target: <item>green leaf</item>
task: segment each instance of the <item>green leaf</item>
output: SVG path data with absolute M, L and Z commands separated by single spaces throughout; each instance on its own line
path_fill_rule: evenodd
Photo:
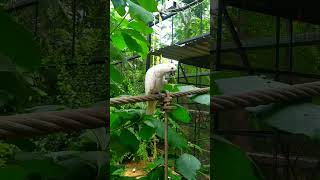
M 128 24 L 128 27 L 133 29 L 143 34 L 147 35 L 152 33 L 153 31 L 153 29 L 149 27 L 145 24 L 144 23 L 139 21 L 134 20 L 132 21 Z
M 143 51 L 140 45 L 136 40 L 137 39 L 132 38 L 131 35 L 125 32 L 122 32 L 122 37 L 123 35 L 124 41 L 125 41 L 128 48 L 133 51 L 143 53 Z
M 125 59 L 122 53 L 119 48 L 116 47 L 113 43 L 114 42 L 110 42 L 110 58 L 111 62 L 116 61 L 121 61 Z
M 149 126 L 145 124 L 143 124 L 139 132 L 139 138 L 140 136 L 142 140 L 146 140 L 147 141 L 155 134 L 155 130 L 154 128 Z
M 116 152 L 117 153 L 121 154 L 121 155 L 129 152 L 133 153 L 137 152 L 140 143 L 139 142 L 135 135 L 130 131 L 126 129 L 125 129 L 121 131 L 120 135 L 114 134 L 112 134 L 110 139 L 111 139 L 110 149 Z
M 125 125 L 128 121 L 135 122 L 140 121 L 142 117 L 144 112 L 142 110 L 132 109 L 128 109 L 126 110 L 117 110 L 110 113 L 110 130 L 115 129 L 121 126 L 121 125 Z
M 210 106 L 210 95 L 208 94 L 201 94 L 203 95 L 199 95 L 192 97 L 192 101 L 197 102 L 195 103 L 203 104 L 209 106 Z
M 179 92 L 179 88 L 178 88 L 177 84 L 165 84 L 162 89 L 162 91 L 177 92 Z
M 148 173 L 147 176 L 146 176 L 140 179 L 145 180 L 160 180 L 164 179 L 164 166 L 159 166 L 155 168 Z
M 191 119 L 191 117 L 187 109 L 186 110 L 183 106 L 176 104 L 174 109 L 170 111 L 169 115 L 172 119 L 176 121 L 180 121 L 185 123 L 189 123 Z
M 187 140 L 182 136 L 176 132 L 170 127 L 168 127 L 168 139 L 169 147 L 171 148 L 175 148 L 184 149 L 188 147 L 187 142 Z M 156 135 L 163 139 L 164 137 L 164 123 L 158 120 L 151 121 L 154 126 L 156 130 Z
M 157 1 L 153 0 L 138 0 L 139 4 L 144 8 L 150 12 L 156 12 L 158 11 L 157 6 L 158 5 Z
M 95 143 L 100 149 L 101 150 L 106 150 L 109 141 L 108 138 L 106 131 L 106 128 L 99 128 L 92 130 L 88 130 L 81 135 L 80 138 L 84 138 L 89 140 Z
M 191 90 L 198 89 L 198 88 L 192 85 L 178 85 L 177 88 L 178 88 L 180 92 L 190 91 Z
M 120 83 L 122 82 L 123 78 L 122 74 L 113 66 L 115 65 L 110 64 L 110 79 L 115 82 Z
M 125 32 L 130 35 L 137 40 L 140 41 L 148 46 L 150 46 L 150 44 L 146 39 L 146 37 L 142 36 L 141 33 L 133 29 L 125 29 Z
M 115 9 L 118 13 L 119 15 L 124 16 L 126 12 L 125 9 L 126 4 L 124 0 L 112 0 L 112 3 Z
M 113 45 L 119 49 L 124 49 L 126 48 L 126 44 L 122 35 L 123 34 L 117 33 L 115 35 L 114 33 L 111 37 L 111 38 Z
M 8 15 L 4 12 L 0 10 L 0 23 L 1 21 L 0 36 L 1 41 L 0 44 L 0 53 L 7 57 L 15 64 L 19 66 L 24 69 L 30 70 L 34 70 L 39 67 L 41 62 L 40 59 L 40 51 L 37 43 L 34 41 L 33 34 L 27 30 L 21 25 L 17 23 Z
M 148 11 L 135 3 L 129 0 L 126 2 L 128 2 L 129 8 L 129 12 L 131 17 L 137 20 L 139 20 L 145 23 L 145 24 L 149 24 L 148 23 L 153 21 L 153 14 Z
M 277 106 L 270 110 L 269 112 L 257 117 L 261 120 L 271 126 L 281 130 L 296 134 L 303 134 L 315 139 L 320 139 L 320 121 L 319 123 L 320 115 L 320 106 L 315 104 L 307 103 L 302 103 L 294 105 L 290 105 L 286 107 L 281 107 Z
M 213 176 L 214 179 L 225 180 L 237 180 L 241 179 L 252 180 L 260 180 L 264 179 L 257 167 L 251 159 L 247 156 L 245 152 L 238 147 L 232 144 L 226 140 L 218 136 L 214 136 L 214 144 L 213 161 L 215 165 L 213 169 L 214 169 Z
M 195 157 L 189 154 L 183 154 L 177 159 L 176 163 L 177 171 L 187 179 L 190 180 L 195 180 L 196 178 L 197 171 L 200 169 L 201 165 L 200 161 Z

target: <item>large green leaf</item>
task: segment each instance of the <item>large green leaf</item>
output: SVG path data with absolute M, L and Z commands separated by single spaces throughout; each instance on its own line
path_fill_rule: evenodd
M 129 12 L 131 17 L 137 20 L 139 20 L 145 23 L 146 24 L 147 24 L 152 21 L 153 21 L 153 17 L 152 13 L 151 13 L 137 4 L 129 0 L 127 0 L 129 7 Z
M 126 4 L 124 0 L 112 0 L 112 3 L 115 9 L 119 14 L 119 15 L 124 16 L 126 12 L 125 9 Z
M 320 106 L 315 104 L 307 103 L 303 103 L 299 104 L 283 107 L 278 106 L 270 110 L 269 112 L 257 117 L 261 120 L 268 124 L 281 130 L 296 134 L 303 134 L 316 139 L 320 139 L 320 121 L 319 123 L 320 115 Z
M 150 139 L 151 139 L 151 137 L 155 134 L 155 130 L 154 128 L 149 126 L 145 124 L 144 123 L 141 127 L 140 132 L 139 130 L 139 135 L 142 140 L 146 140 L 146 141 Z
M 187 140 L 182 136 L 176 132 L 170 127 L 168 127 L 168 141 L 170 148 L 175 148 L 184 149 L 188 147 L 187 142 Z M 164 123 L 158 120 L 155 120 L 151 122 L 155 128 L 156 130 L 156 135 L 163 139 L 164 137 Z
M 201 165 L 200 161 L 195 157 L 189 154 L 183 154 L 177 159 L 176 163 L 177 171 L 187 179 L 190 180 L 195 180 L 196 178 L 197 171 L 200 169 Z
M 123 34 L 117 33 L 116 33 L 111 36 L 112 44 L 119 49 L 123 49 L 126 48 L 126 44 L 122 35 Z
M 125 32 L 132 36 L 133 37 L 137 40 L 138 40 L 145 44 L 149 46 L 150 44 L 142 34 L 141 36 L 141 33 L 133 29 L 128 29 L 130 28 L 126 29 L 125 28 Z
M 140 45 L 137 41 L 137 40 L 132 37 L 131 36 L 131 35 L 124 31 L 123 30 L 122 35 L 123 37 L 125 42 L 126 42 L 127 47 L 131 50 L 136 52 L 143 53 L 143 51 Z
M 115 65 L 110 64 L 110 80 L 115 81 L 113 82 L 121 83 L 123 78 L 122 74 L 113 66 Z
M 187 109 L 180 105 L 176 104 L 174 109 L 170 111 L 169 115 L 172 119 L 176 121 L 180 121 L 185 123 L 189 123 L 191 119 L 191 117 Z
M 114 133 L 113 135 L 112 133 L 110 140 L 111 138 L 110 149 L 122 155 L 129 152 L 134 153 L 138 150 L 140 142 L 132 132 L 126 129 L 123 129 L 119 135 Z
M 88 130 L 79 137 L 84 138 L 95 143 L 99 148 L 101 150 L 106 150 L 108 145 L 109 141 L 106 130 L 106 128 L 99 128 L 92 130 Z
M 148 26 L 144 23 L 139 21 L 134 20 L 130 22 L 129 21 L 128 27 L 134 29 L 139 32 L 146 35 L 151 34 L 153 31 L 153 29 Z
M 19 66 L 24 69 L 33 70 L 40 66 L 40 53 L 39 48 L 36 42 L 34 41 L 33 34 L 25 29 L 23 26 L 17 23 L 4 12 L 0 8 L 0 23 L 1 21 L 0 36 L 1 41 L 0 44 L 0 53 L 9 58 L 15 64 Z
M 138 0 L 139 3 L 142 7 L 151 12 L 156 12 L 158 11 L 157 6 L 158 4 L 156 0 Z
M 247 156 L 245 152 L 238 147 L 232 144 L 226 140 L 218 136 L 214 136 L 214 143 L 213 158 L 213 166 L 214 166 L 212 174 L 213 174 L 213 179 L 226 180 L 237 180 L 241 179 L 250 180 L 260 180 L 264 179 L 260 172 L 255 165 L 251 159 Z
M 159 166 L 155 168 L 147 174 L 148 175 L 140 179 L 145 180 L 160 180 L 164 179 L 164 166 Z
M 210 95 L 208 94 L 201 94 L 203 95 L 198 95 L 193 97 L 192 100 L 192 101 L 196 102 L 200 104 L 204 104 L 205 105 L 210 106 Z
M 139 121 L 142 118 L 143 112 L 142 110 L 130 109 L 126 109 L 128 110 L 117 110 L 110 113 L 110 129 L 115 129 L 121 126 L 121 125 L 125 125 L 128 121 L 135 122 Z

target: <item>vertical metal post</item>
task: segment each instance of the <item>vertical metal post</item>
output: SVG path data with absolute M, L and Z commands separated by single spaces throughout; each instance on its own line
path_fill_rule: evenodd
M 169 113 L 165 112 L 165 118 L 164 127 L 165 128 L 164 131 L 165 138 L 164 136 L 165 144 L 165 150 L 164 148 L 165 154 L 165 159 L 164 157 L 165 161 L 164 163 L 165 167 L 164 171 L 165 173 L 164 180 L 168 180 L 168 114 Z
M 146 61 L 146 71 L 150 68 L 151 60 L 151 55 L 148 53 Z M 151 34 L 149 34 L 147 38 L 148 41 L 151 46 Z M 152 48 L 149 48 L 149 52 L 151 49 Z
M 180 65 L 180 62 L 178 62 L 178 66 L 177 71 L 178 69 L 177 76 L 178 76 L 177 81 L 178 85 L 180 82 L 180 67 L 179 69 Z
M 72 32 L 73 30 L 72 35 L 72 49 L 71 56 L 72 60 L 74 60 L 75 54 L 75 43 L 76 37 L 75 39 L 76 33 L 76 0 L 73 0 L 72 3 L 72 19 L 73 23 Z
M 292 77 L 293 65 L 293 21 L 291 16 L 289 19 L 289 64 L 290 80 L 290 84 L 294 83 L 293 82 L 292 79 L 293 81 Z
M 222 19 L 221 4 L 221 0 L 210 0 L 210 45 L 209 43 L 210 49 L 210 97 L 214 96 L 214 92 L 212 87 L 214 87 L 214 80 L 213 73 L 216 68 L 217 63 L 214 62 L 214 38 L 214 30 L 215 32 L 214 24 L 215 12 L 218 8 L 218 26 L 216 44 L 216 50 L 219 51 L 216 55 L 217 61 L 219 61 L 220 56 L 220 52 L 219 45 L 221 45 L 221 33 Z M 210 179 L 214 179 L 213 172 L 215 172 L 214 167 L 214 144 L 213 140 L 214 136 L 214 133 L 217 128 L 217 122 L 216 113 L 214 113 L 213 108 L 211 103 L 210 105 Z
M 276 18 L 276 50 L 275 48 L 276 52 L 275 51 L 276 58 L 275 56 L 276 60 L 275 66 L 276 72 L 275 80 L 279 80 L 279 72 L 280 74 L 279 69 L 280 55 L 279 51 L 280 53 L 280 45 L 279 47 L 280 39 L 280 18 L 278 15 Z

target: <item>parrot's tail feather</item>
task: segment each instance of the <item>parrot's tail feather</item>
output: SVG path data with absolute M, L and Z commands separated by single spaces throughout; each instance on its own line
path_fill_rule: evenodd
M 146 115 L 153 115 L 155 113 L 156 109 L 156 107 L 157 101 L 147 101 L 147 104 Z

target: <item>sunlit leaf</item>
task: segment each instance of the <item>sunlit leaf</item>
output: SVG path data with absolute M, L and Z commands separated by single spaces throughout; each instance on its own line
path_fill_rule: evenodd
M 138 0 L 139 3 L 142 7 L 151 12 L 156 12 L 158 11 L 157 6 L 158 4 L 156 0 Z
M 112 44 L 119 49 L 123 49 L 126 48 L 126 44 L 122 35 L 123 34 L 118 33 L 116 34 L 114 34 L 111 36 Z
M 129 0 L 127 1 L 129 5 L 129 12 L 131 17 L 137 20 L 139 20 L 147 24 L 148 23 L 152 21 L 153 20 L 153 16 L 152 13 L 143 8 L 137 4 Z
M 139 32 L 146 35 L 149 34 L 151 34 L 153 31 L 153 29 L 149 27 L 144 23 L 140 21 L 132 20 L 134 21 L 131 21 L 128 25 L 128 27 L 134 29 Z

